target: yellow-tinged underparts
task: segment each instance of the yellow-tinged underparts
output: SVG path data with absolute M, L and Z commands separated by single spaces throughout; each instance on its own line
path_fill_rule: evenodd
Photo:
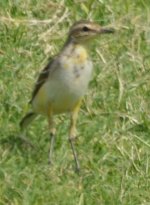
M 87 60 L 88 56 L 87 50 L 82 46 L 78 45 L 74 48 L 78 50 L 78 52 L 76 58 L 74 58 L 74 63 L 81 64 L 82 64 Z
M 79 110 L 81 105 L 82 99 L 80 99 L 75 106 L 74 109 L 71 114 L 71 119 L 70 128 L 69 135 L 73 137 L 77 136 L 76 135 L 76 124 Z
M 92 72 L 92 62 L 89 58 L 87 49 L 89 49 L 87 45 L 91 39 L 92 40 L 99 35 L 103 33 L 113 33 L 115 30 L 108 28 L 103 28 L 98 24 L 88 21 L 81 21 L 75 23 L 71 28 L 69 32 L 68 38 L 63 48 L 59 54 L 47 65 L 41 73 L 35 86 L 32 97 L 31 101 L 32 105 L 32 111 L 25 116 L 20 123 L 21 128 L 25 128 L 36 116 L 38 114 L 43 114 L 48 117 L 49 127 L 51 138 L 51 143 L 49 155 L 49 163 L 51 163 L 52 152 L 54 140 L 55 132 L 55 126 L 53 118 L 53 115 L 63 113 L 69 112 L 71 116 L 70 123 L 69 136 L 69 140 L 72 150 L 74 158 L 77 172 L 79 169 L 79 164 L 72 139 L 76 136 L 76 124 L 77 118 L 81 103 L 81 100 L 85 94 L 87 90 L 89 82 L 91 78 Z

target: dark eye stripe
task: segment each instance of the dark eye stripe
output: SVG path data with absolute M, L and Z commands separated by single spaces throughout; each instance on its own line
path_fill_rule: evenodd
M 87 31 L 89 31 L 89 28 L 85 26 L 84 26 L 82 30 L 86 32 Z

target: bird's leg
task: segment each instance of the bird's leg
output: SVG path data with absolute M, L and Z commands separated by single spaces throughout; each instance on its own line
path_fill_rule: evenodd
M 49 118 L 49 123 L 50 137 L 50 143 L 49 154 L 48 161 L 51 166 L 52 163 L 52 156 L 54 147 L 55 139 L 55 133 L 54 120 L 53 122 L 52 117 Z
M 71 113 L 71 121 L 69 135 L 69 140 L 73 154 L 75 162 L 76 171 L 78 172 L 80 171 L 80 167 L 76 151 L 75 152 L 74 141 L 76 134 L 76 123 L 77 119 L 80 106 L 81 102 L 81 100 L 75 107 L 73 111 Z

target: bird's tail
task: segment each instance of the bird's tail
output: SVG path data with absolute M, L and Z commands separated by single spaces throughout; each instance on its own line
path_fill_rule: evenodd
M 21 130 L 23 130 L 34 120 L 37 115 L 37 114 L 33 112 L 30 112 L 26 114 L 20 122 L 20 126 Z

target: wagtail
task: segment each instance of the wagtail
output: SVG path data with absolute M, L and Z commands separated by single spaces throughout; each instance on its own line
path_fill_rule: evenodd
M 41 72 L 38 78 L 32 93 L 32 97 L 30 101 L 32 107 L 32 111 L 26 114 L 24 118 L 21 120 L 20 125 L 23 130 L 34 120 L 37 115 L 41 114 L 46 116 L 48 120 L 49 126 L 50 138 L 51 136 L 49 155 L 49 163 L 53 162 L 52 161 L 52 154 L 54 145 L 55 131 L 55 126 L 53 118 L 55 115 L 63 113 L 70 113 L 70 118 L 69 139 L 75 162 L 76 170 L 79 171 L 80 167 L 76 152 L 74 146 L 74 139 L 76 135 L 76 123 L 81 103 L 84 96 L 87 90 L 89 82 L 91 78 L 92 72 L 92 62 L 90 59 L 88 52 L 89 47 L 88 46 L 91 41 L 102 34 L 111 33 L 115 32 L 113 28 L 102 27 L 98 24 L 94 22 L 88 21 L 79 21 L 74 23 L 69 32 L 67 40 L 58 55 L 51 60 L 48 64 Z

